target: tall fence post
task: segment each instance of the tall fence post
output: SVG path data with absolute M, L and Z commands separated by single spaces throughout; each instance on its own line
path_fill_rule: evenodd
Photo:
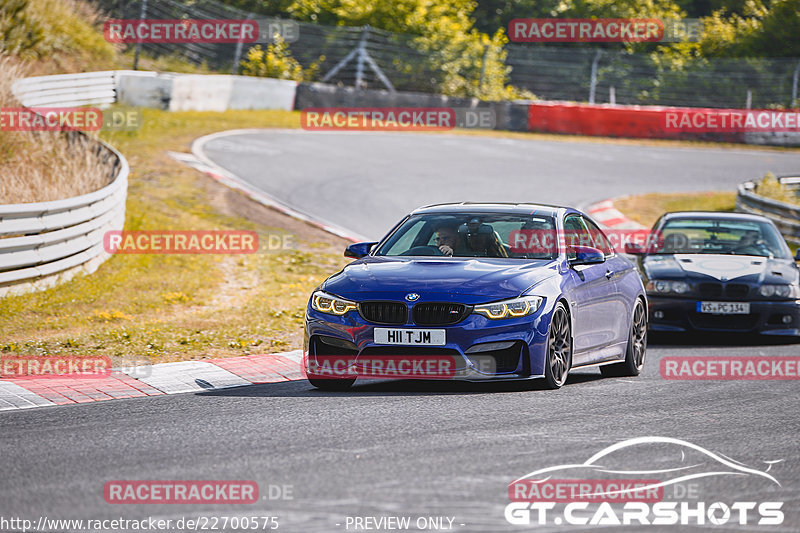
M 137 39 L 137 44 L 136 44 L 134 60 L 133 66 L 133 70 L 138 70 L 138 64 L 141 50 L 142 46 L 142 39 Z M 142 0 L 142 4 L 139 17 L 140 25 L 142 24 L 146 16 L 147 4 L 147 0 Z
M 357 89 L 362 89 L 364 85 L 363 79 L 364 73 L 364 66 L 366 55 L 366 41 L 369 28 L 369 24 L 363 27 L 357 50 L 356 77 L 355 85 Z
M 377 77 L 390 92 L 395 92 L 395 88 L 377 64 L 370 55 L 366 47 L 366 39 L 370 28 L 368 25 L 363 27 L 361 37 L 358 45 L 321 78 L 321 82 L 326 82 L 333 78 L 346 64 L 354 59 L 356 60 L 356 73 L 355 88 L 362 88 L 366 85 L 363 80 L 364 68 L 364 62 L 368 65 Z
M 600 58 L 603 52 L 602 50 L 597 50 L 593 62 L 592 61 L 590 86 L 589 101 L 590 105 L 595 103 L 595 98 L 597 79 L 597 71 Z
M 791 106 L 795 108 L 800 104 L 798 101 L 798 76 L 800 73 L 800 61 L 798 61 L 797 65 L 793 73 L 792 96 L 791 102 Z
M 241 38 L 237 40 L 234 58 L 233 64 L 231 70 L 231 74 L 234 75 L 238 74 L 239 64 L 241 60 L 241 56 L 243 48 L 243 39 Z M 251 20 L 253 16 L 253 13 L 248 13 L 247 20 Z M 269 37 L 274 39 L 274 35 Z
M 490 46 L 488 43 L 485 47 L 482 57 L 479 82 L 479 88 L 478 86 L 479 91 L 482 90 L 485 80 L 485 76 L 486 66 L 488 59 L 488 57 Z

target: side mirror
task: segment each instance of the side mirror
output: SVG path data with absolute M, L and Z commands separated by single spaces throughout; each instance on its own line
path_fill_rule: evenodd
M 644 247 L 636 243 L 628 242 L 624 246 L 624 253 L 632 255 L 644 255 L 645 251 Z
M 376 242 L 362 242 L 349 245 L 344 252 L 344 256 L 347 257 L 357 259 L 364 257 L 368 255 L 372 247 L 378 243 Z
M 575 257 L 568 262 L 573 266 L 578 265 L 597 264 L 605 262 L 605 256 L 603 252 L 596 248 L 584 246 L 571 246 L 569 249 L 569 255 Z
M 795 255 L 795 261 L 800 262 L 800 248 L 798 248 Z

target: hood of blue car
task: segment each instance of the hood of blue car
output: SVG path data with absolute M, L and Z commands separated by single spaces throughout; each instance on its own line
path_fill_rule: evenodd
M 420 296 L 415 301 L 456 301 L 468 304 L 482 303 L 519 296 L 528 288 L 557 273 L 556 262 L 484 258 L 421 258 L 367 257 L 350 264 L 324 282 L 321 289 L 341 297 L 358 301 L 369 300 L 404 300 L 408 294 L 415 293 Z

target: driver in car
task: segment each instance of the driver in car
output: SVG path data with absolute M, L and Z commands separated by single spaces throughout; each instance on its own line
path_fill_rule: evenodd
M 461 240 L 456 228 L 452 226 L 441 226 L 435 230 L 435 235 L 434 240 L 435 244 L 443 255 L 448 256 L 453 256 L 456 250 L 462 248 L 459 244 Z
M 759 231 L 755 230 L 747 230 L 743 236 L 740 239 L 739 243 L 733 248 L 732 252 L 737 254 L 767 256 L 771 254 L 762 239 Z

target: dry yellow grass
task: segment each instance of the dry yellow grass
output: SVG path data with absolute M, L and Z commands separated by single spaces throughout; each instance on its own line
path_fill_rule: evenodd
M 686 193 L 653 193 L 623 197 L 614 201 L 615 207 L 629 218 L 650 228 L 659 217 L 665 213 L 673 211 L 733 211 L 735 207 L 736 195 L 735 191 L 707 191 L 709 192 Z
M 65 135 L 57 132 L 23 132 L 3 131 L 0 137 L 0 204 L 37 202 L 61 199 L 88 193 L 100 188 L 108 183 L 109 170 L 106 164 L 82 142 L 68 139 Z M 11 91 L 13 82 L 24 76 L 24 69 L 16 60 L 8 56 L 0 56 L 0 108 L 15 108 L 19 106 Z
M 346 241 L 307 224 L 266 208 L 168 156 L 167 151 L 187 152 L 196 137 L 222 130 L 261 127 L 287 128 L 300 126 L 299 113 L 283 111 L 172 112 L 144 109 L 141 129 L 133 131 L 102 132 L 101 136 L 126 156 L 131 166 L 125 225 L 126 230 L 255 230 L 263 239 L 276 234 L 292 234 L 296 248 L 238 256 L 175 254 L 119 254 L 112 257 L 90 275 L 78 276 L 69 282 L 41 292 L 0 298 L 0 354 L 110 356 L 115 365 L 140 364 L 265 353 L 302 348 L 304 311 L 309 295 L 320 282 L 348 262 L 342 255 Z
M 780 181 L 771 173 L 767 173 L 757 184 L 756 193 L 762 196 L 787 203 L 800 204 L 800 197 L 792 191 L 780 183 Z

